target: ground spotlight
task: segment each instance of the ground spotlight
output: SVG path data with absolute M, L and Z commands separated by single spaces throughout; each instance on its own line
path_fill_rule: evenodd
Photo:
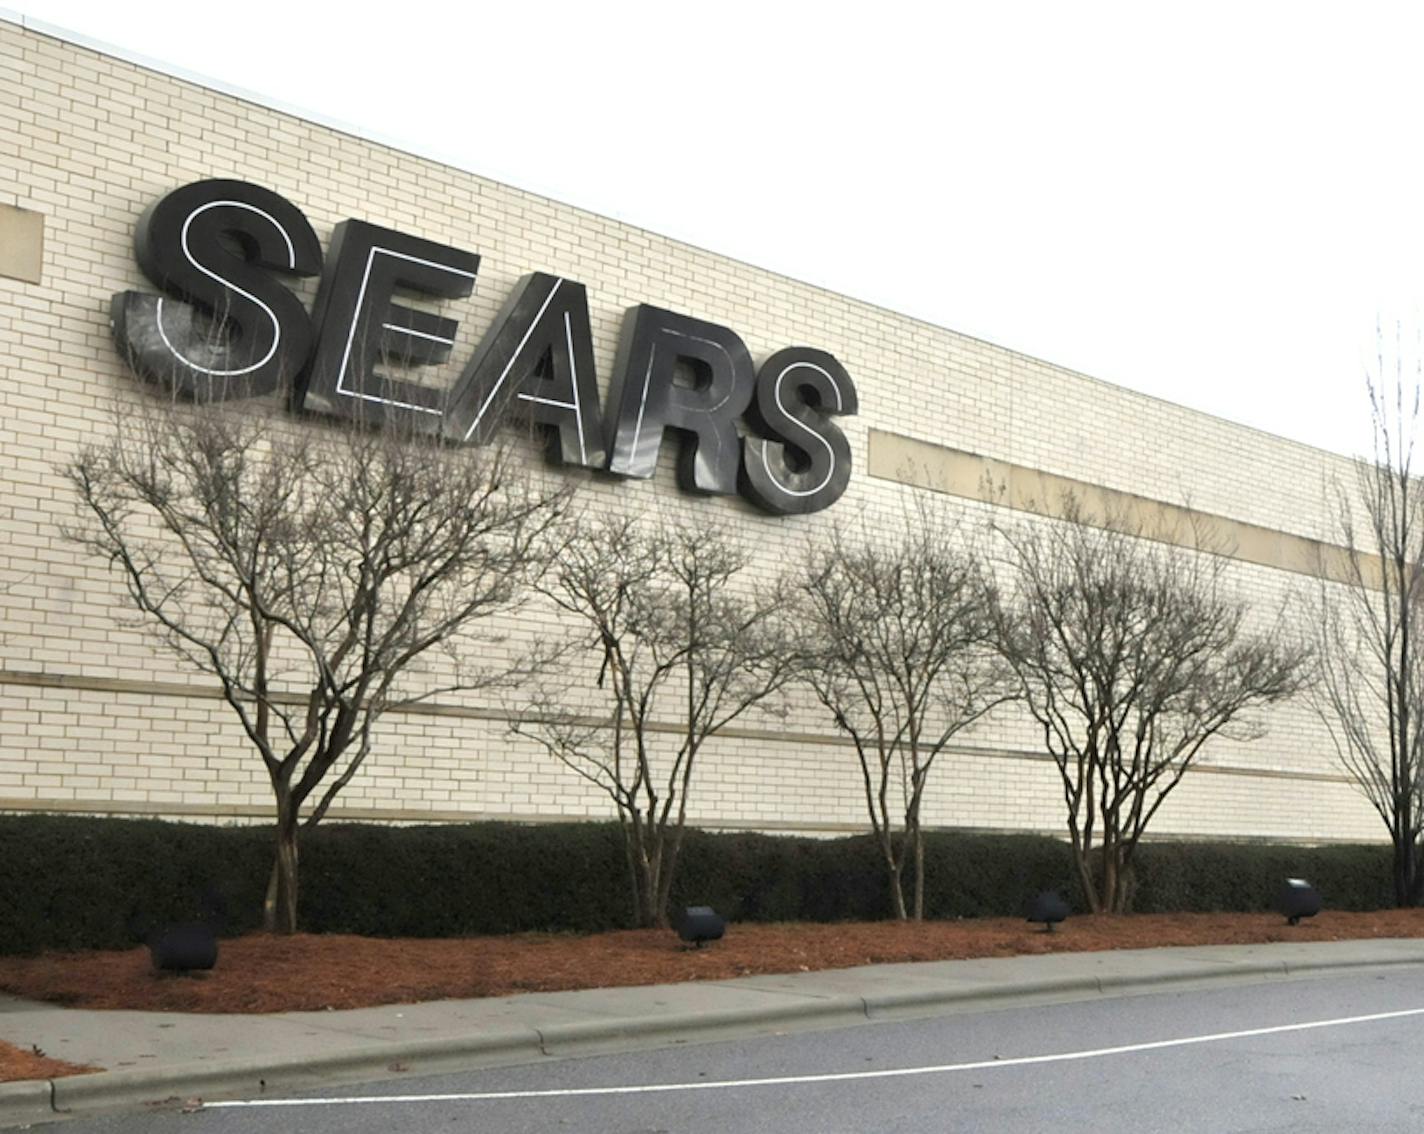
M 153 934 L 148 943 L 154 968 L 162 971 L 183 972 L 211 970 L 216 963 L 218 951 L 217 939 L 213 928 L 202 922 L 169 927 Z
M 1070 912 L 1067 904 L 1056 891 L 1042 891 L 1028 902 L 1025 909 L 1027 921 L 1044 923 L 1045 932 L 1053 932 L 1055 924 L 1064 920 Z
M 725 930 L 725 921 L 710 907 L 699 906 L 695 907 L 684 907 L 675 912 L 673 920 L 674 926 L 681 940 L 692 944 L 699 948 L 706 942 L 717 940 L 723 937 Z
M 1280 892 L 1279 903 L 1280 912 L 1286 917 L 1290 925 L 1298 925 L 1302 918 L 1315 916 L 1322 909 L 1322 901 L 1319 892 L 1305 880 L 1296 878 L 1286 879 Z

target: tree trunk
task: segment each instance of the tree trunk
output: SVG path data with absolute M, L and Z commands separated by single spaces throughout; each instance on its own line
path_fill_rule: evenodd
M 884 849 L 888 870 L 892 911 L 898 921 L 908 921 L 908 913 L 904 895 L 903 872 L 907 856 L 903 842 L 898 856 L 896 855 L 892 836 L 887 831 Z
M 642 926 L 644 905 L 642 896 L 645 891 L 641 864 L 635 829 L 631 821 L 624 821 L 623 826 L 623 835 L 626 865 L 628 869 L 629 891 L 632 899 L 630 911 L 635 925 Z
M 1117 847 L 1104 842 L 1102 858 L 1101 893 L 1100 907 L 1108 913 L 1120 913 L 1119 870 Z
M 665 867 L 663 859 L 664 847 L 661 835 L 653 826 L 645 824 L 641 830 L 642 844 L 639 848 L 638 864 L 640 872 L 638 896 L 638 923 L 640 928 L 656 928 L 667 927 L 665 911 L 660 910 L 660 897 Z
M 908 921 L 908 915 L 903 893 L 902 880 L 902 872 L 898 867 L 892 866 L 888 870 L 889 882 L 889 891 L 892 907 L 892 912 L 895 918 L 900 921 Z
M 1409 844 L 1406 838 L 1395 841 L 1393 860 L 1394 886 L 1396 905 L 1402 908 L 1418 905 L 1421 894 L 1421 885 L 1424 881 L 1419 872 L 1419 848 Z
M 639 873 L 637 899 L 638 903 L 637 915 L 639 928 L 654 928 L 658 926 L 659 867 L 657 849 L 645 846 L 640 849 L 638 864 Z
M 298 886 L 298 817 L 289 792 L 284 786 L 278 788 L 277 808 L 278 812 L 274 861 L 264 902 L 264 928 L 267 932 L 288 935 L 297 932 Z
M 640 928 L 657 928 L 666 926 L 666 918 L 659 919 L 657 892 L 657 886 L 651 875 L 651 871 L 647 871 L 643 877 L 639 895 L 640 901 L 638 916 Z
M 652 928 L 666 925 L 666 918 L 659 919 L 659 901 L 660 881 L 663 869 L 661 840 L 649 817 L 630 809 L 620 812 L 634 923 L 638 928 Z
M 883 828 L 877 831 L 877 837 L 886 871 L 889 897 L 893 916 L 900 921 L 909 920 L 903 890 L 903 865 L 906 857 L 903 853 L 896 858 L 893 833 Z
M 1095 914 L 1104 911 L 1095 883 L 1090 859 L 1091 851 L 1084 848 L 1077 829 L 1071 830 L 1074 862 L 1085 901 L 1088 903 L 1089 912 Z
M 671 896 L 671 890 L 676 874 L 685 829 L 680 823 L 670 835 L 664 834 L 664 853 L 662 857 L 662 873 L 654 910 L 654 927 L 665 928 L 669 926 L 669 911 Z
M 920 827 L 916 825 L 913 833 L 915 874 L 913 919 L 918 922 L 923 920 L 924 916 L 925 867 L 924 852 L 924 839 Z
M 1136 884 L 1135 851 L 1138 844 L 1137 837 L 1130 837 L 1119 842 L 1116 848 L 1116 890 L 1114 912 L 1125 914 L 1131 912 L 1135 900 Z

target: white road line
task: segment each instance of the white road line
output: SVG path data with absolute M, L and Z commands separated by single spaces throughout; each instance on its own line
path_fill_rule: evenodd
M 1111 1047 L 1042 1055 L 906 1068 L 717 1081 L 560 1089 L 407 1095 L 221 1101 L 204 1104 L 204 1109 L 374 1105 L 572 1098 L 576 1097 L 630 1095 L 831 1083 L 942 1074 L 1074 1061 L 1277 1034 L 1352 1025 L 1424 1015 L 1424 1007 L 1380 1013 L 1193 1036 Z

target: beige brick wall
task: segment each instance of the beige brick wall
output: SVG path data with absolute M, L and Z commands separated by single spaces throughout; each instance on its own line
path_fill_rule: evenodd
M 127 618 L 114 580 L 62 538 L 73 504 L 57 469 L 83 441 L 103 435 L 114 403 L 135 389 L 108 340 L 107 303 L 116 291 L 149 288 L 132 260 L 132 229 L 143 208 L 170 189 L 208 176 L 246 179 L 286 195 L 307 214 L 324 243 L 337 222 L 353 216 L 482 254 L 475 295 L 445 309 L 460 321 L 460 343 L 443 378 L 452 379 L 517 279 L 533 269 L 569 276 L 588 286 L 601 387 L 606 391 L 624 308 L 645 301 L 734 327 L 758 360 L 791 343 L 827 348 L 846 366 L 860 389 L 861 415 L 842 420 L 857 464 L 848 495 L 831 511 L 803 518 L 769 519 L 737 500 L 681 496 L 671 482 L 671 452 L 655 481 L 614 484 L 575 473 L 592 508 L 660 508 L 750 532 L 761 546 L 764 577 L 841 519 L 893 531 L 914 488 L 866 472 L 871 429 L 1307 538 L 1331 539 L 1324 493 L 1348 466 L 1318 451 L 1159 401 L 539 197 L 0 21 L 0 206 L 42 214 L 44 238 L 38 282 L 0 277 L 0 585 L 0 807 L 241 818 L 266 814 L 264 778 L 224 705 Z M 505 727 L 500 705 L 458 698 L 437 712 L 406 714 L 383 727 L 380 746 L 333 814 L 394 819 L 594 817 L 610 814 L 607 800 Z M 1383 830 L 1330 761 L 1327 739 L 1303 703 L 1273 713 L 1267 738 L 1248 745 L 1218 744 L 1158 817 L 1159 833 L 1374 840 Z M 712 826 L 835 832 L 861 828 L 864 810 L 852 751 L 804 700 L 785 721 L 753 716 L 708 748 L 692 804 L 693 821 Z M 1022 717 L 999 712 L 945 759 L 926 806 L 932 824 L 1057 831 L 1062 824 L 1057 776 Z M 1259 564 L 1239 563 L 1232 573 L 1259 607 L 1272 610 L 1309 581 Z M 509 625 L 515 636 L 564 632 L 552 614 L 531 609 Z M 982 517 L 985 506 L 942 496 L 948 509 Z

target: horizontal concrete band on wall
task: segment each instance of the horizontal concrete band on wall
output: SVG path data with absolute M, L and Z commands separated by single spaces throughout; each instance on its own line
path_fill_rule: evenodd
M 1075 499 L 1088 519 L 1104 526 L 1163 543 L 1209 551 L 1238 561 L 1345 583 L 1356 578 L 1345 547 L 1069 478 L 872 428 L 869 432 L 868 472 L 872 477 L 1042 516 L 1061 518 L 1065 501 Z M 1360 555 L 1360 571 L 1372 586 L 1380 571 L 1378 556 Z
M 223 701 L 223 694 L 217 687 L 176 682 L 146 681 L 0 669 L 0 685 L 210 701 Z M 782 730 L 729 727 L 718 732 L 719 737 L 786 745 L 808 745 L 850 749 L 854 743 L 844 735 Z M 1353 781 L 1346 775 L 1279 769 L 1264 769 L 1206 763 L 1192 765 L 1188 774 L 1243 776 L 1256 778 L 1351 785 Z M 509 722 L 516 718 L 509 710 L 428 702 L 391 710 L 391 716 L 434 717 Z M 949 744 L 943 753 L 1005 760 L 1051 762 L 1053 758 L 1045 752 Z M 347 812 L 350 818 L 379 818 L 397 821 L 417 816 L 429 821 L 444 813 L 411 809 Z M 652 732 L 680 736 L 685 727 L 674 722 L 652 722 Z M 570 721 L 581 726 L 596 727 L 607 724 L 604 718 L 580 717 Z M 797 826 L 818 830 L 838 829 L 833 825 L 787 823 L 787 829 Z M 288 704 L 301 704 L 302 697 L 290 693 L 279 698 Z M 449 819 L 468 822 L 468 812 L 448 812 Z M 132 810 L 130 804 L 117 804 L 115 809 Z M 158 810 L 170 810 L 172 805 L 162 804 Z M 0 810 L 11 806 L 0 799 Z

